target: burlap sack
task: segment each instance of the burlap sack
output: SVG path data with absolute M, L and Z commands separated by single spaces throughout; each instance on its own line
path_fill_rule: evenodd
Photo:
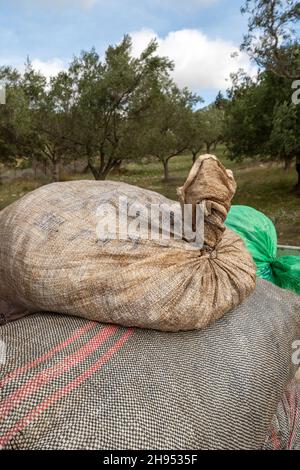
M 169 205 L 181 214 L 180 205 L 154 192 L 117 182 L 75 181 L 46 185 L 30 193 L 0 212 L 0 291 L 2 322 L 6 322 L 28 313 L 39 311 L 50 311 L 74 315 L 97 321 L 169 331 L 199 329 L 214 321 L 239 304 L 252 292 L 255 286 L 255 266 L 241 239 L 236 234 L 225 227 L 224 222 L 235 188 L 233 176 L 213 156 L 207 155 L 199 158 L 192 169 L 186 183 L 179 191 L 181 204 L 192 203 L 194 210 L 197 203 L 205 200 L 204 246 L 200 249 L 192 248 L 189 240 L 172 237 L 156 240 L 149 237 L 149 226 L 141 230 L 139 239 L 129 235 L 126 239 L 120 239 L 119 230 L 117 238 L 98 236 L 107 220 L 100 209 L 108 206 L 109 220 L 113 220 L 115 208 L 118 220 L 123 216 L 119 198 L 126 198 L 129 205 L 134 202 L 146 207 Z
M 225 229 L 224 223 L 231 205 L 231 200 L 236 190 L 236 184 L 231 170 L 226 170 L 214 155 L 203 155 L 197 160 L 193 166 L 183 187 L 178 188 L 177 192 L 182 207 L 186 204 L 192 204 L 193 208 L 193 228 L 195 231 L 195 210 L 197 205 L 205 200 L 205 211 L 204 242 L 205 246 L 214 249 L 218 244 L 223 236 Z

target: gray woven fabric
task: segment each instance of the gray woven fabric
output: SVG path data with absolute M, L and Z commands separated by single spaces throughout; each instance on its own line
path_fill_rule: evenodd
M 293 380 L 288 386 L 278 406 L 276 414 L 273 418 L 267 439 L 263 447 L 264 450 L 300 450 L 300 383 L 295 380 Z
M 240 306 L 206 329 L 199 331 L 172 333 L 108 326 L 73 317 L 45 313 L 33 315 L 1 327 L 0 337 L 7 347 L 5 364 L 0 366 L 1 406 L 0 445 L 6 449 L 258 449 L 263 446 L 273 416 L 284 391 L 296 371 L 291 359 L 293 341 L 300 337 L 300 297 L 259 280 L 255 292 Z

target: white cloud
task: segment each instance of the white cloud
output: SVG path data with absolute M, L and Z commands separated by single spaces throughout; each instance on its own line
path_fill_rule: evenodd
M 57 58 L 54 58 L 47 61 L 43 61 L 39 59 L 33 59 L 31 62 L 33 67 L 35 71 L 40 72 L 45 76 L 48 78 L 55 76 L 61 71 L 65 69 L 65 64 L 62 60 Z
M 170 32 L 164 37 L 160 37 L 151 29 L 144 28 L 131 33 L 133 44 L 133 55 L 138 56 L 146 47 L 152 38 L 156 38 L 158 43 L 158 54 L 162 56 L 166 56 L 173 60 L 175 67 L 173 72 L 173 77 L 176 83 L 181 87 L 186 86 L 192 90 L 201 93 L 202 89 L 221 90 L 225 90 L 229 85 L 228 80 L 232 72 L 235 72 L 242 68 L 252 76 L 255 75 L 256 69 L 251 64 L 247 55 L 240 52 L 238 46 L 229 41 L 218 38 L 210 38 L 199 30 L 193 29 L 184 29 Z M 48 78 L 56 75 L 62 70 L 67 69 L 67 62 L 59 58 L 55 57 L 44 61 L 38 58 L 31 59 L 32 65 L 35 70 L 39 71 Z M 10 63 L 15 66 L 20 70 L 24 70 L 24 66 L 19 61 L 15 60 L 6 61 L 0 60 L 0 63 Z
M 37 58 L 33 59 L 29 58 L 34 71 L 42 73 L 48 80 L 51 77 L 55 76 L 61 71 L 67 69 L 67 63 L 61 59 L 57 58 L 54 58 L 44 61 Z M 16 69 L 21 73 L 25 71 L 26 63 L 19 57 L 2 57 L 0 60 L 0 66 L 5 66 L 9 65 Z
M 193 29 L 184 29 L 168 33 L 166 37 L 158 37 L 154 31 L 150 29 L 144 28 L 131 34 L 133 41 L 133 53 L 136 57 L 146 47 L 150 40 L 156 37 L 159 46 L 158 51 L 159 55 L 167 56 L 174 61 L 175 67 L 173 74 L 174 79 L 180 87 L 187 86 L 194 91 L 200 91 L 204 88 L 225 90 L 228 85 L 227 80 L 231 73 L 236 71 L 240 68 L 242 68 L 253 76 L 255 70 L 251 65 L 246 54 L 240 52 L 238 47 L 231 42 L 222 39 L 214 38 L 210 38 L 199 30 Z M 233 58 L 231 54 L 235 54 Z

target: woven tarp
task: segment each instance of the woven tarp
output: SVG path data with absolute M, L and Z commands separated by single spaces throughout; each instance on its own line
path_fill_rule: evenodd
M 124 239 L 120 236 L 119 224 L 109 229 L 118 233 L 99 234 L 99 230 L 115 219 L 136 222 L 137 217 L 141 220 L 144 209 L 150 209 L 157 205 L 162 209 L 162 217 L 169 212 L 164 207 L 172 207 L 182 223 L 181 205 L 156 193 L 123 183 L 107 181 L 77 181 L 58 183 L 44 186 L 28 194 L 0 212 L 0 311 L 6 320 L 15 319 L 20 312 L 50 311 L 74 315 L 92 320 L 169 331 L 199 329 L 214 321 L 239 304 L 254 290 L 256 278 L 255 265 L 241 238 L 230 229 L 226 229 L 224 223 L 235 189 L 234 177 L 213 156 L 207 155 L 199 158 L 191 171 L 186 184 L 181 190 L 181 202 L 187 202 L 194 207 L 205 198 L 204 233 L 204 243 L 191 250 L 191 243 L 184 238 L 176 239 L 173 231 L 167 239 L 149 238 L 149 225 L 144 223 L 138 237 L 128 232 Z M 139 203 L 139 217 L 135 212 L 128 215 L 127 207 Z M 102 218 L 103 206 L 107 209 L 109 217 Z M 120 206 L 120 198 L 127 200 L 128 204 Z
M 6 346 L 6 360 L 0 367 L 1 406 L 0 445 L 6 449 L 258 449 L 263 446 L 273 417 L 284 390 L 294 375 L 296 367 L 292 362 L 293 342 L 300 337 L 300 297 L 259 279 L 256 289 L 243 304 L 203 330 L 177 333 L 170 333 L 105 325 L 74 317 L 44 313 L 29 316 L 0 328 L 0 338 Z
M 293 380 L 288 386 L 278 406 L 276 414 L 273 419 L 270 428 L 269 433 L 263 448 L 267 450 L 300 450 L 300 383 L 295 380 Z

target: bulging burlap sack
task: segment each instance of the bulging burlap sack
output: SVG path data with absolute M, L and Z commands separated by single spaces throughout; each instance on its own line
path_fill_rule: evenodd
M 120 197 L 126 198 L 129 204 L 137 202 L 143 206 L 168 205 L 181 213 L 180 204 L 169 200 L 154 192 L 117 182 L 75 181 L 46 185 L 30 193 L 0 212 L 0 305 L 3 323 L 32 312 L 49 311 L 74 315 L 97 321 L 169 331 L 199 329 L 214 321 L 239 304 L 252 292 L 255 286 L 255 266 L 240 237 L 223 225 L 235 190 L 235 183 L 231 172 L 226 171 L 214 156 L 206 155 L 199 158 L 193 167 L 184 186 L 178 190 L 181 204 L 192 204 L 194 211 L 198 203 L 205 201 L 204 236 L 204 246 L 200 249 L 190 249 L 190 242 L 184 239 L 171 238 L 162 240 L 148 239 L 149 227 L 144 227 L 139 238 L 129 236 L 125 239 L 107 237 L 99 236 L 99 224 L 104 224 L 103 213 L 98 207 L 108 206 L 109 216 L 113 219 L 113 209 L 118 208 L 118 220 L 122 216 L 119 206 Z

